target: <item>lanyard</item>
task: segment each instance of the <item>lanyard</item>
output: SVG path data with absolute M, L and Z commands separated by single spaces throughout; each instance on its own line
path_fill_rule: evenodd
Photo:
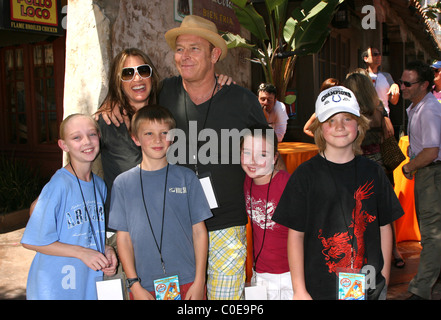
M 265 220 L 264 233 L 263 235 L 261 247 L 257 255 L 255 256 L 254 261 L 254 268 L 257 264 L 257 261 L 262 251 L 264 244 L 266 234 L 267 224 L 268 217 L 267 208 L 269 197 L 269 193 L 272 180 L 274 172 L 274 169 L 271 174 L 270 180 L 268 185 L 265 206 Z M 252 229 L 253 227 L 253 218 L 252 197 L 252 191 L 253 179 L 251 179 L 250 190 L 250 209 L 252 224 L 251 222 Z
M 215 74 L 215 85 L 212 92 L 209 102 L 208 108 L 206 113 L 202 129 L 201 130 L 205 129 L 206 124 L 209 112 L 211 107 L 212 99 L 215 93 L 218 86 L 217 78 Z M 185 94 L 184 99 L 185 112 L 188 130 L 189 131 L 190 131 L 188 114 L 187 105 L 187 93 L 183 87 L 183 89 Z M 199 141 L 197 140 L 196 152 L 197 153 L 193 155 L 193 159 L 196 160 L 196 156 L 198 152 L 199 146 Z M 196 161 L 195 166 L 195 172 L 197 176 L 199 175 L 198 170 L 197 161 Z M 191 142 L 189 140 L 189 148 Z
M 91 217 L 90 216 L 84 196 L 81 186 L 80 181 L 72 164 L 71 162 L 70 165 L 76 177 L 83 201 L 85 209 L 87 215 L 94 239 L 98 251 L 104 254 L 104 242 L 102 238 L 101 227 L 100 228 L 99 217 L 99 213 L 97 203 L 96 191 L 94 177 L 93 172 L 91 172 L 92 179 L 94 192 L 95 203 L 97 219 L 98 229 L 100 241 L 98 243 L 95 230 L 93 226 Z
M 153 229 L 147 208 L 145 200 L 144 193 L 142 178 L 142 172 L 141 163 L 140 166 L 140 175 L 141 191 L 143 203 L 148 220 L 151 232 L 153 237 L 160 256 L 161 263 L 164 274 L 166 274 L 165 264 L 162 255 L 162 249 L 163 231 L 164 225 L 165 209 L 167 181 L 168 177 L 169 164 L 167 164 L 165 182 L 164 191 L 163 202 L 162 223 L 161 228 L 160 241 L 159 246 L 155 235 Z
M 348 230 L 348 235 L 350 236 L 351 254 L 351 269 L 353 269 L 354 257 L 354 244 L 355 232 L 356 224 L 355 213 L 356 215 L 355 208 L 355 204 L 354 207 L 354 216 L 352 219 L 353 231 L 352 235 L 350 235 L 349 228 L 350 224 L 346 221 L 346 217 L 345 212 L 343 208 L 342 198 L 340 196 L 339 199 L 340 209 L 342 214 L 346 229 Z M 334 184 L 335 190 L 338 190 L 336 181 L 334 177 L 333 173 L 325 154 L 323 150 L 323 156 L 326 162 L 329 172 Z M 354 190 L 355 190 L 357 182 L 357 159 L 355 156 L 354 161 L 354 179 L 355 177 L 354 184 Z

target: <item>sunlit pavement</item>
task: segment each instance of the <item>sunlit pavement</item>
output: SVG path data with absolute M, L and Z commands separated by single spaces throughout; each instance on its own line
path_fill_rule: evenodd
M 29 268 L 35 253 L 22 247 L 20 241 L 25 229 L 21 229 L 7 233 L 0 234 L 0 299 L 20 300 L 25 299 L 26 285 L 26 281 Z M 398 247 L 405 260 L 405 267 L 401 269 L 392 266 L 390 284 L 388 290 L 387 300 L 404 300 L 411 295 L 407 291 L 408 284 L 415 274 L 417 272 L 421 247 L 419 243 L 415 241 L 399 242 Z M 438 282 L 434 287 L 432 300 L 441 300 L 441 282 Z

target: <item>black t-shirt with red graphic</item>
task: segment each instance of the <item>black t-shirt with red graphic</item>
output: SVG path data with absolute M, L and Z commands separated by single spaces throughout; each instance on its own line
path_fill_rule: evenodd
M 293 174 L 287 184 L 273 217 L 274 221 L 289 228 L 304 233 L 304 259 L 306 288 L 313 299 L 328 300 L 337 298 L 337 272 L 342 268 L 350 268 L 352 260 L 354 269 L 359 269 L 367 265 L 374 267 L 378 282 L 382 277 L 383 260 L 381 248 L 380 227 L 391 223 L 403 215 L 404 213 L 392 187 L 382 168 L 372 161 L 362 156 L 357 156 L 350 162 L 343 164 L 333 163 L 318 155 L 299 166 Z

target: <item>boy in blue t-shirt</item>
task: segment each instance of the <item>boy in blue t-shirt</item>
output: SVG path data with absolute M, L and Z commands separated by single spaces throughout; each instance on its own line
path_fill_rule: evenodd
M 208 248 L 208 235 L 204 221 L 212 216 L 209 206 L 198 178 L 189 168 L 168 164 L 166 154 L 171 142 L 167 137 L 169 131 L 175 127 L 175 121 L 171 113 L 165 108 L 153 104 L 142 108 L 132 117 L 131 130 L 133 141 L 142 148 L 142 163 L 116 177 L 112 190 L 109 223 L 110 228 L 117 230 L 117 245 L 120 260 L 127 277 L 127 284 L 134 299 L 155 299 L 154 281 L 178 275 L 181 295 L 183 299 L 200 300 L 204 298 L 206 264 Z

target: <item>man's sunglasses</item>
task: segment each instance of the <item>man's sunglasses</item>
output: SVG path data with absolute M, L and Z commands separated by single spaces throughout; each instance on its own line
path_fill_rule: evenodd
M 127 82 L 125 81 L 130 81 L 134 79 L 136 72 L 143 79 L 149 78 L 152 74 L 152 70 L 151 66 L 147 64 L 143 64 L 135 67 L 127 67 L 122 69 L 121 76 L 121 80 Z
M 412 85 L 420 82 L 422 81 L 411 82 L 399 80 L 398 83 L 399 81 L 400 85 L 402 84 L 406 87 L 408 88 L 412 86 Z

